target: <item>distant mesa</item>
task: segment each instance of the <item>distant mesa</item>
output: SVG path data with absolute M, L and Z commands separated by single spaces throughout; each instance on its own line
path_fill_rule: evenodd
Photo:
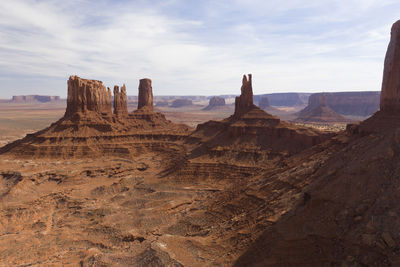
M 334 111 L 327 105 L 326 94 L 317 94 L 318 98 L 316 97 L 310 97 L 309 104 L 306 108 L 299 112 L 299 115 L 295 122 L 314 123 L 342 123 L 349 122 L 352 121 L 340 115 Z
M 171 107 L 175 108 L 179 108 L 184 107 L 192 106 L 193 104 L 192 100 L 183 98 L 181 99 L 177 99 L 172 102 Z
M 221 97 L 213 96 L 215 97 L 210 98 L 209 103 L 209 105 L 202 110 L 212 110 L 220 107 L 225 106 L 225 99 Z
M 271 106 L 281 106 L 288 107 L 303 106 L 307 104 L 308 99 L 311 94 L 312 93 L 270 93 L 272 94 L 255 95 L 253 100 L 257 103 L 261 103 L 260 102 L 263 97 L 268 97 L 269 102 Z
M 56 96 L 38 95 L 22 95 L 18 96 L 13 96 L 11 100 L 11 102 L 16 103 L 25 103 L 38 102 L 45 103 L 50 102 L 61 101 L 61 100 L 60 96 Z
M 258 106 L 262 109 L 266 109 L 270 107 L 270 103 L 268 97 L 264 96 L 264 98 L 263 96 L 259 102 Z
M 169 106 L 169 102 L 167 101 L 160 101 L 156 102 L 155 106 L 158 107 L 165 107 Z

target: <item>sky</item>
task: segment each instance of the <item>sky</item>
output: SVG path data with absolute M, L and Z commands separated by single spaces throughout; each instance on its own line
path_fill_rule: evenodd
M 298 92 L 371 91 L 381 89 L 383 63 L 390 36 L 391 25 L 400 18 L 400 1 L 395 0 L 229 0 L 71 0 L 0 0 L 0 98 L 8 98 L 14 95 L 38 94 L 66 96 L 69 75 L 77 75 L 83 78 L 101 80 L 109 87 L 126 83 L 128 95 L 136 95 L 140 78 L 152 78 L 154 95 L 207 95 L 240 94 L 242 74 L 253 73 L 253 93 Z

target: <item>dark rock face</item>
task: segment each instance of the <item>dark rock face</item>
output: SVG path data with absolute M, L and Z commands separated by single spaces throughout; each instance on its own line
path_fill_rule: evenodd
M 93 80 L 88 80 L 80 78 L 77 76 L 70 76 L 68 83 L 68 92 L 67 107 L 65 117 L 72 115 L 79 112 L 82 113 L 87 113 L 88 111 L 92 111 L 101 114 L 112 115 L 111 91 L 106 89 L 106 88 L 101 81 Z
M 396 113 L 400 111 L 400 21 L 393 24 L 391 31 L 391 39 L 387 51 L 385 59 L 383 76 L 381 97 L 380 100 L 380 109 L 383 111 L 392 112 L 396 112 Z
M 225 106 L 225 100 L 224 98 L 213 96 L 215 97 L 210 98 L 209 103 L 209 105 L 208 106 L 203 109 L 205 110 L 210 110 L 216 107 L 223 106 Z
M 264 109 L 270 107 L 270 105 L 268 97 L 262 97 L 260 101 L 259 100 L 259 104 L 258 106 L 262 109 Z
M 151 80 L 146 78 L 140 80 L 139 89 L 138 87 L 139 92 L 138 109 L 147 108 L 145 109 L 153 110 L 153 97 L 151 81 Z
M 239 117 L 244 114 L 250 110 L 254 107 L 253 100 L 252 79 L 252 75 L 248 73 L 248 78 L 244 75 L 242 80 L 241 95 L 235 98 L 235 111 L 234 116 Z
M 171 107 L 178 108 L 186 106 L 190 106 L 194 104 L 193 103 L 192 100 L 188 99 L 177 99 L 172 102 Z
M 114 86 L 114 114 L 120 116 L 126 115 L 128 114 L 127 101 L 126 87 L 125 84 L 121 87 L 121 91 L 118 86 Z

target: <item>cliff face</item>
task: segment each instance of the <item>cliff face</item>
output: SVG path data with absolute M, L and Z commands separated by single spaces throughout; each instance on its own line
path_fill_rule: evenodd
M 259 106 L 262 110 L 263 109 L 270 107 L 270 105 L 268 97 L 262 97 L 259 102 Z
M 391 39 L 387 51 L 384 64 L 384 68 L 382 86 L 382 90 L 380 102 L 380 108 L 382 111 L 395 112 L 400 112 L 400 21 L 393 24 L 391 31 Z
M 76 113 L 87 113 L 89 110 L 102 115 L 107 115 L 112 116 L 111 91 L 105 87 L 101 81 L 93 80 L 82 79 L 77 76 L 70 76 L 68 83 L 68 90 L 67 107 L 65 117 L 71 116 Z
M 150 79 L 144 78 L 146 79 L 141 79 L 140 82 L 138 90 L 139 90 L 138 103 L 138 109 L 140 109 L 144 108 L 149 110 L 153 110 L 153 97 L 151 81 Z
M 114 114 L 120 116 L 128 115 L 127 100 L 126 88 L 125 84 L 121 87 L 121 91 L 118 86 L 114 86 Z

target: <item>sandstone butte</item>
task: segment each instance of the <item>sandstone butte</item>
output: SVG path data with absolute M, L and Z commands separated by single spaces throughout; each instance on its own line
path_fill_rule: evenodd
M 108 100 L 100 96 L 109 94 L 98 83 L 81 81 L 101 91 L 98 95 L 90 91 L 91 98 L 77 97 L 80 103 L 87 103 L 85 108 L 72 102 L 75 111 L 49 127 L 1 149 L 0 220 L 0 262 L 6 266 L 30 265 L 117 266 L 400 266 L 399 246 L 400 210 L 398 203 L 400 184 L 400 116 L 396 103 L 400 96 L 398 89 L 399 29 L 397 21 L 392 29 L 392 37 L 385 60 L 381 107 L 372 117 L 360 123 L 349 124 L 346 130 L 333 135 L 290 124 L 271 115 L 252 104 L 252 77 L 243 77 L 241 95 L 236 99 L 235 114 L 221 121 L 209 121 L 190 131 L 181 126 L 166 122 L 162 115 L 142 108 L 131 113 L 125 118 L 110 113 Z M 103 108 L 91 106 L 92 99 L 97 99 Z M 61 155 L 65 159 L 60 163 L 56 157 Z
M 215 97 L 210 98 L 209 103 L 209 105 L 202 110 L 210 110 L 215 109 L 220 107 L 225 106 L 225 99 L 221 97 L 213 96 Z
M 106 88 L 101 81 L 83 79 L 76 76 L 71 76 L 68 81 L 68 90 L 67 107 L 64 117 L 47 128 L 33 134 L 29 134 L 23 139 L 10 144 L 2 148 L 0 152 L 22 156 L 74 158 L 72 157 L 97 157 L 103 155 L 108 155 L 132 157 L 136 150 L 137 146 L 147 147 L 156 146 L 171 139 L 180 139 L 187 135 L 188 126 L 174 124 L 166 119 L 164 115 L 153 111 L 153 103 L 151 79 L 141 79 L 139 86 L 139 101 L 138 110 L 128 113 L 127 104 L 126 88 L 124 84 L 120 90 L 118 86 L 114 86 L 114 111 L 112 111 L 112 99 L 111 90 Z M 146 139 L 159 139 L 150 145 L 146 144 Z
M 337 123 L 350 122 L 351 120 L 344 117 L 334 111 L 327 105 L 326 97 L 325 93 L 317 95 L 319 99 L 315 99 L 315 97 L 310 97 L 308 106 L 299 112 L 299 115 L 295 122 L 302 122 L 323 123 Z

